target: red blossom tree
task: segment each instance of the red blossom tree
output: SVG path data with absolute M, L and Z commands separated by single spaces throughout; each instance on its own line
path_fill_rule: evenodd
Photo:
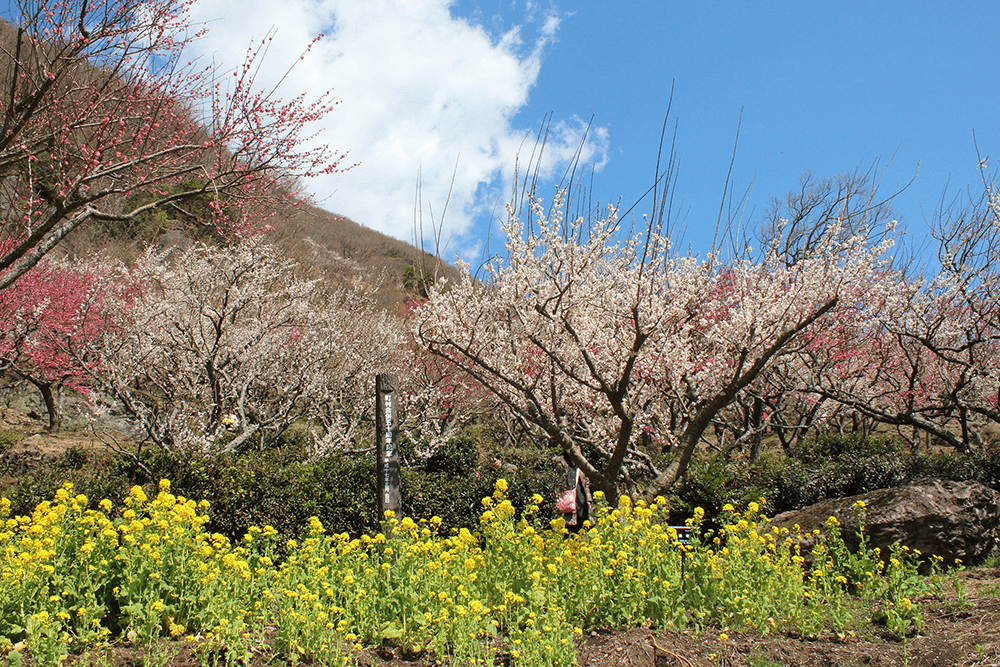
M 302 96 L 283 102 L 259 91 L 254 76 L 269 39 L 250 49 L 242 67 L 224 75 L 184 58 L 185 46 L 200 34 L 187 15 L 191 0 L 22 0 L 12 3 L 0 28 L 0 237 L 7 240 L 0 255 L 0 290 L 11 285 L 72 231 L 91 221 L 131 225 L 140 215 L 155 210 L 176 210 L 181 202 L 196 197 L 208 200 L 207 214 L 195 214 L 196 222 L 226 230 L 260 226 L 266 214 L 266 201 L 294 190 L 288 175 L 312 175 L 339 170 L 343 156 L 324 146 L 302 148 L 306 126 L 327 114 L 335 103 L 326 95 L 311 103 Z
M 56 400 L 56 394 L 62 386 L 87 394 L 89 389 L 88 379 L 100 363 L 101 338 L 109 327 L 108 307 L 111 301 L 121 302 L 130 298 L 133 290 L 120 272 L 97 265 L 74 264 L 46 259 L 10 287 L 0 291 L 0 371 L 29 382 L 39 390 L 47 411 L 49 431 L 59 430 L 63 417 Z

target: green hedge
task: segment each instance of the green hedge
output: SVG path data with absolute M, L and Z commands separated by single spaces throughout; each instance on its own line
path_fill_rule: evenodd
M 10 500 L 12 514 L 29 515 L 41 501 L 51 499 L 56 489 L 68 482 L 73 483 L 75 492 L 87 496 L 91 507 L 95 509 L 100 499 L 107 498 L 120 506 L 130 487 L 131 477 L 128 464 L 104 451 L 73 447 L 59 455 L 42 458 L 40 465 L 25 469 L 26 462 L 16 457 L 6 456 L 0 457 L 0 494 Z
M 514 470 L 499 468 L 479 469 L 467 477 L 455 477 L 413 469 L 403 471 L 401 487 L 404 513 L 408 516 L 426 518 L 437 516 L 441 518 L 443 529 L 450 530 L 465 527 L 473 528 L 478 526 L 480 516 L 483 511 L 482 498 L 492 495 L 497 479 L 505 478 L 509 486 L 507 496 L 518 512 L 522 512 L 531 502 L 531 496 L 537 493 L 543 497 L 539 514 L 546 520 L 555 518 L 554 498 L 556 490 L 563 481 L 564 475 L 553 466 L 550 471 L 521 468 Z
M 93 450 L 72 449 L 25 473 L 22 462 L 0 456 L 0 492 L 11 500 L 14 513 L 26 514 L 68 480 L 78 493 L 87 495 L 92 506 L 105 497 L 119 505 L 132 485 L 140 484 L 153 493 L 160 478 L 171 479 L 174 494 L 211 502 L 209 530 L 238 540 L 251 525 L 272 525 L 285 540 L 298 537 L 312 515 L 319 517 L 328 530 L 355 536 L 380 530 L 376 506 L 374 455 L 331 456 L 309 462 L 301 438 L 292 430 L 280 449 L 182 460 L 150 452 L 139 461 Z M 753 465 L 739 459 L 727 461 L 721 456 L 693 461 L 686 478 L 671 493 L 672 523 L 682 521 L 699 505 L 712 517 L 727 503 L 740 507 L 764 497 L 768 514 L 795 509 L 829 498 L 851 495 L 927 477 L 979 481 L 1000 491 L 1000 447 L 976 454 L 940 453 L 915 456 L 890 440 L 827 436 L 789 455 L 769 450 Z M 491 494 L 498 478 L 508 479 L 510 500 L 519 511 L 530 504 L 533 493 L 542 495 L 541 514 L 544 519 L 555 518 L 554 502 L 564 478 L 551 453 L 540 448 L 501 451 L 473 431 L 451 441 L 424 462 L 408 455 L 401 482 L 403 513 L 414 518 L 440 517 L 445 530 L 478 526 L 482 498 Z
M 353 536 L 377 532 L 381 529 L 376 503 L 374 455 L 333 455 L 310 462 L 292 434 L 283 448 L 259 452 L 180 459 L 151 450 L 139 461 L 98 451 L 71 450 L 26 473 L 0 461 L 0 473 L 8 482 L 0 491 L 11 500 L 14 513 L 29 514 L 38 503 L 50 497 L 66 481 L 73 482 L 75 492 L 87 495 L 92 508 L 105 496 L 119 505 L 133 484 L 142 485 L 152 496 L 160 478 L 170 479 L 173 494 L 211 502 L 209 530 L 238 540 L 251 525 L 272 525 L 284 540 L 298 538 L 312 516 L 317 516 L 330 532 L 346 532 Z M 474 437 L 464 436 L 444 446 L 422 466 L 403 468 L 401 486 L 404 514 L 416 518 L 441 517 L 444 530 L 478 526 L 482 498 L 491 495 L 497 478 L 507 478 L 510 499 L 519 511 L 529 504 L 532 494 L 542 494 L 541 514 L 554 519 L 554 499 L 563 475 L 547 456 L 529 456 L 515 463 L 503 463 L 498 455 L 483 455 Z

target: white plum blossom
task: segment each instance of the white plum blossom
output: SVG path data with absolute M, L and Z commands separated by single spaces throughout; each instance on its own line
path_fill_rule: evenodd
M 704 260 L 674 253 L 668 240 L 650 229 L 624 234 L 613 209 L 603 219 L 563 221 L 563 200 L 558 196 L 548 215 L 536 200 L 530 208 L 534 218 L 528 227 L 511 210 L 506 227 L 506 255 L 484 265 L 485 280 L 477 280 L 466 266 L 457 284 L 434 287 L 414 323 L 417 339 L 431 352 L 450 361 L 502 401 L 512 414 L 534 427 L 585 472 L 595 486 L 614 498 L 622 484 L 630 495 L 651 498 L 677 482 L 713 419 L 779 361 L 794 354 L 838 313 L 864 313 L 878 294 L 891 238 L 873 246 L 865 234 L 848 234 L 833 224 L 793 260 L 774 247 L 756 262 L 746 258 L 726 263 L 714 255 Z M 655 459 L 666 453 L 668 465 L 660 470 Z
M 377 308 L 368 290 L 359 285 L 332 289 L 295 276 L 296 265 L 257 237 L 224 249 L 199 244 L 172 260 L 151 251 L 141 261 L 135 275 L 143 286 L 143 295 L 130 304 L 121 304 L 114 329 L 104 338 L 106 364 L 101 379 L 105 391 L 119 401 L 153 442 L 175 453 L 233 451 L 244 445 L 267 446 L 295 422 L 307 424 L 314 434 L 315 455 L 338 447 L 354 447 L 362 438 L 364 428 L 372 419 L 375 374 L 394 370 L 403 339 L 396 317 Z

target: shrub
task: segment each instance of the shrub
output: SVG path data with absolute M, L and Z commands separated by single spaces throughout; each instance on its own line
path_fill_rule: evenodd
M 95 450 L 74 448 L 25 473 L 9 460 L 0 462 L 1 490 L 11 500 L 14 512 L 26 514 L 68 480 L 93 508 L 102 497 L 120 503 L 130 486 L 138 483 L 152 493 L 159 478 L 172 479 L 175 494 L 211 502 L 209 530 L 239 540 L 251 525 L 272 525 L 282 542 L 300 537 L 311 516 L 317 516 L 330 531 L 354 536 L 379 532 L 373 455 L 333 455 L 314 461 L 307 460 L 305 434 L 294 428 L 285 433 L 278 448 L 239 454 L 178 459 L 155 449 L 146 452 L 140 461 Z M 855 494 L 924 477 L 979 480 L 996 488 L 1000 473 L 1000 449 L 965 455 L 947 452 L 913 457 L 889 442 L 837 437 L 823 439 L 802 458 L 768 450 L 753 464 L 720 456 L 693 461 L 685 479 L 671 494 L 672 523 L 681 522 L 701 506 L 713 517 L 728 503 L 741 508 L 763 497 L 768 514 L 800 508 L 829 497 Z M 553 452 L 535 446 L 523 450 L 496 448 L 473 432 L 449 442 L 422 467 L 403 467 L 401 488 L 404 514 L 418 519 L 439 516 L 443 530 L 478 529 L 482 498 L 490 495 L 501 476 L 509 481 L 508 497 L 518 513 L 530 505 L 532 494 L 542 495 L 539 515 L 547 521 L 557 516 L 553 502 L 564 482 L 562 469 L 553 462 Z M 819 458 L 820 450 L 831 455 L 830 459 Z
M 855 459 L 879 456 L 895 456 L 905 453 L 899 442 L 889 437 L 881 436 L 866 436 L 862 434 L 851 434 L 843 435 L 834 433 L 818 434 L 814 440 L 806 440 L 791 454 L 796 458 L 807 463 L 823 462 L 833 460 Z
M 209 529 L 233 539 L 240 539 L 251 525 L 271 525 L 283 540 L 298 538 L 312 516 L 317 516 L 332 531 L 357 535 L 378 530 L 375 490 L 374 456 L 329 456 L 314 462 L 305 461 L 292 445 L 287 449 L 181 460 L 167 455 L 155 454 L 146 465 L 151 475 L 140 476 L 136 481 L 150 487 L 159 477 L 172 478 L 174 492 L 179 495 L 207 500 L 211 504 Z
M 985 461 L 977 457 L 957 452 L 945 452 L 932 452 L 918 456 L 909 457 L 906 462 L 908 477 L 914 479 L 925 477 L 936 478 L 958 481 L 982 481 L 986 476 Z
M 762 497 L 768 500 L 769 492 L 768 487 L 751 482 L 744 469 L 740 470 L 739 464 L 727 463 L 722 455 L 718 455 L 708 459 L 692 461 L 682 482 L 671 497 L 671 507 L 676 510 L 671 516 L 671 521 L 675 523 L 692 515 L 695 508 L 701 507 L 707 516 L 715 516 L 722 513 L 722 508 L 728 504 L 741 507 Z
M 962 480 L 976 480 L 996 486 L 1000 479 L 1000 451 L 966 455 L 950 452 L 917 456 L 910 453 L 901 442 L 885 437 L 865 437 L 858 435 L 824 434 L 787 455 L 780 451 L 765 451 L 758 461 L 749 464 L 741 459 L 727 461 L 720 455 L 692 462 L 686 477 L 673 494 L 674 507 L 686 518 L 697 505 L 703 507 L 709 516 L 720 511 L 726 503 L 744 508 L 751 501 L 764 497 L 768 513 L 774 514 L 807 506 L 826 499 L 861 494 L 877 489 L 898 486 L 922 477 Z
M 235 540 L 241 538 L 251 525 L 271 525 L 283 541 L 299 538 L 312 515 L 318 517 L 329 531 L 357 536 L 382 530 L 377 510 L 374 455 L 330 455 L 314 461 L 307 460 L 301 437 L 292 429 L 281 447 L 262 451 L 180 459 L 152 449 L 143 461 L 144 468 L 131 466 L 132 481 L 152 492 L 159 478 L 171 479 L 174 494 L 211 502 L 209 529 Z M 554 498 L 563 481 L 563 473 L 552 463 L 551 456 L 514 457 L 515 463 L 502 464 L 492 455 L 487 456 L 488 465 L 477 465 L 478 449 L 475 433 L 451 440 L 421 468 L 403 468 L 401 483 L 403 513 L 414 518 L 441 517 L 444 530 L 478 527 L 482 498 L 491 494 L 497 479 L 504 476 L 510 483 L 509 498 L 519 512 L 529 505 L 532 494 L 542 494 L 541 515 L 554 519 Z M 37 498 L 50 494 L 57 484 Z
M 436 449 L 432 455 L 428 458 L 424 467 L 428 473 L 437 473 L 452 476 L 467 476 L 473 474 L 479 464 L 479 451 L 475 435 L 467 433 L 453 438 Z
M 873 456 L 854 458 L 847 456 L 829 461 L 821 466 L 814 481 L 816 502 L 823 499 L 856 495 L 877 489 L 898 486 L 908 481 L 906 461 L 904 457 L 899 455 L 877 455 Z
M 991 447 L 976 455 L 977 468 L 981 473 L 980 481 L 984 484 L 996 490 L 1000 491 L 1000 443 L 994 443 Z
M 402 471 L 401 489 L 404 514 L 415 518 L 440 517 L 443 532 L 462 528 L 477 529 L 483 508 L 481 501 L 492 493 L 498 479 L 505 478 L 509 485 L 507 496 L 519 515 L 531 504 L 531 496 L 537 493 L 543 497 L 538 515 L 547 521 L 556 517 L 554 504 L 555 492 L 563 483 L 563 473 L 553 465 L 546 470 L 519 468 L 514 471 L 497 468 L 481 467 L 470 475 L 462 477 L 413 469 Z
M 107 498 L 118 504 L 127 494 L 132 479 L 129 470 L 122 460 L 104 451 L 79 448 L 71 448 L 58 456 L 44 458 L 41 464 L 26 471 L 16 469 L 13 463 L 8 461 L 0 464 L 0 474 L 11 479 L 0 486 L 0 492 L 10 500 L 12 513 L 30 514 L 38 503 L 49 497 L 66 482 L 72 483 L 77 492 L 87 496 L 89 508 L 94 509 L 102 498 Z
M 817 491 L 813 482 L 814 472 L 801 461 L 778 452 L 767 451 L 754 463 L 748 467 L 747 476 L 749 484 L 760 491 L 760 497 L 765 498 L 767 511 L 774 514 L 803 507 L 814 502 Z

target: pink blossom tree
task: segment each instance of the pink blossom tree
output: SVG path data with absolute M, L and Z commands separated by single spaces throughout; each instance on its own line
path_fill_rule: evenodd
M 984 447 L 987 426 L 1000 424 L 1000 373 L 1000 276 L 996 270 L 1000 259 L 1000 209 L 993 180 L 984 172 L 985 187 L 981 197 L 967 202 L 956 201 L 933 232 L 939 243 L 937 273 L 928 279 L 895 277 L 897 286 L 878 319 L 843 321 L 806 352 L 798 387 L 815 395 L 832 399 L 877 422 L 907 429 L 914 440 L 920 432 L 958 450 L 969 450 Z
M 413 443 L 417 457 L 428 457 L 439 447 L 458 435 L 470 425 L 483 422 L 496 423 L 495 417 L 501 407 L 495 395 L 480 385 L 474 378 L 458 369 L 446 359 L 431 354 L 411 340 L 403 352 L 403 363 L 399 373 L 400 385 L 401 427 Z
M 306 176 L 338 170 L 342 157 L 325 146 L 301 148 L 305 126 L 327 114 L 334 104 L 327 95 L 309 103 L 303 95 L 285 102 L 260 92 L 255 84 L 256 68 L 269 40 L 249 50 L 246 62 L 229 74 L 184 59 L 185 46 L 201 33 L 188 19 L 189 0 L 23 0 L 12 4 L 0 24 L 0 232 L 6 242 L 0 255 L 0 290 L 9 286 L 76 228 L 91 222 L 131 224 L 141 215 L 152 210 L 171 210 L 192 197 L 208 198 L 210 209 L 195 222 L 225 230 L 258 227 L 267 215 L 267 200 L 293 192 L 289 174 Z
M 878 368 L 888 374 L 899 370 L 895 363 L 885 366 L 888 355 L 877 355 L 890 344 L 888 332 L 880 324 L 894 308 L 906 302 L 910 287 L 902 272 L 896 271 L 890 263 L 884 260 L 864 281 L 862 292 L 850 285 L 843 292 L 851 301 L 841 303 L 824 317 L 822 325 L 804 333 L 799 346 L 782 355 L 714 423 L 727 452 L 748 445 L 751 461 L 758 456 L 765 435 L 775 434 L 786 450 L 816 429 L 841 428 L 846 422 L 852 428 L 875 423 L 871 414 L 859 412 L 850 400 L 841 403 L 836 397 L 848 398 L 847 393 L 821 390 L 833 388 L 832 377 L 847 379 L 847 373 Z M 788 193 L 783 199 L 774 198 L 763 220 L 742 243 L 759 248 L 757 260 L 793 266 L 835 239 L 838 244 L 861 243 L 861 247 L 878 248 L 895 229 L 892 196 L 880 197 L 878 191 L 878 177 L 873 164 L 872 170 L 846 173 L 832 178 L 818 179 L 809 171 L 801 178 L 799 188 Z

